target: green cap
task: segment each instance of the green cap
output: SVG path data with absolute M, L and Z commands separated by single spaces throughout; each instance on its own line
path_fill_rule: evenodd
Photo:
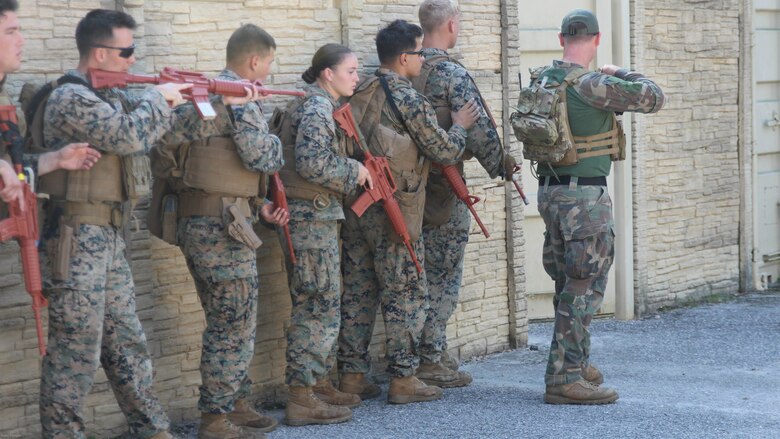
M 597 19 L 593 13 L 584 9 L 575 9 L 570 12 L 563 18 L 561 26 L 561 32 L 564 36 L 585 35 L 594 35 L 599 33 L 599 27 Z

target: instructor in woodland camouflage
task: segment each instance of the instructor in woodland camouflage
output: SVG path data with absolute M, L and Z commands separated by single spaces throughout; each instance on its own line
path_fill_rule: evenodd
M 198 407 L 202 414 L 198 437 L 204 439 L 259 438 L 276 427 L 278 421 L 256 412 L 248 398 L 252 389 L 248 371 L 254 352 L 259 284 L 255 250 L 261 244 L 250 224 L 255 220 L 253 207 L 258 200 L 258 192 L 263 174 L 277 171 L 283 164 L 281 141 L 270 133 L 261 108 L 256 101 L 263 96 L 247 88 L 247 98 L 214 97 L 210 100 L 218 116 L 214 120 L 202 121 L 192 103 L 176 108 L 172 131 L 163 139 L 166 145 L 152 155 L 153 167 L 157 169 L 164 151 L 177 158 L 187 156 L 186 161 L 175 160 L 180 178 L 169 179 L 178 203 L 178 243 L 184 255 L 206 317 L 206 328 L 203 335 L 200 369 L 202 382 Z M 232 34 L 226 48 L 227 67 L 218 75 L 218 79 L 232 81 L 266 81 L 274 59 L 276 45 L 272 36 L 255 25 L 245 24 Z M 266 202 L 259 211 L 266 222 L 282 225 L 287 222 L 287 213 Z
M 45 293 L 49 301 L 49 328 L 48 351 L 42 363 L 40 413 L 44 438 L 85 438 L 85 426 L 81 411 L 99 365 L 103 366 L 110 385 L 127 420 L 132 438 L 170 438 L 168 418 L 152 391 L 152 367 L 145 336 L 136 312 L 133 280 L 126 256 L 122 229 L 126 224 L 131 202 L 143 195 L 150 176 L 145 155 L 171 126 L 171 111 L 168 102 L 178 105 L 185 102 L 179 91 L 187 86 L 170 84 L 155 86 L 136 99 L 119 89 L 93 90 L 85 75 L 89 68 L 126 72 L 134 62 L 133 30 L 137 25 L 132 17 L 122 12 L 106 10 L 92 10 L 80 21 L 76 30 L 76 40 L 80 56 L 78 69 L 67 72 L 69 80 L 51 93 L 45 106 L 43 133 L 46 148 L 56 151 L 69 142 L 87 142 L 104 154 L 91 171 L 58 171 L 41 178 L 40 189 L 51 196 L 45 207 L 42 267 Z
M 344 289 L 338 359 L 341 378 L 340 389 L 366 397 L 378 396 L 378 388 L 366 380 L 365 375 L 369 370 L 369 344 L 374 326 L 377 308 L 381 306 L 386 328 L 386 355 L 391 380 L 388 395 L 388 402 L 398 404 L 439 399 L 442 394 L 441 388 L 424 384 L 413 375 L 419 364 L 419 342 L 426 315 L 427 284 L 425 272 L 418 272 L 405 246 L 400 242 L 380 204 L 370 206 L 360 218 L 348 209 L 342 235 L 344 252 Z M 467 132 L 477 118 L 479 108 L 473 100 L 452 114 L 453 123 L 447 132 L 438 126 L 434 107 L 413 88 L 409 79 L 419 75 L 424 60 L 422 48 L 422 28 L 402 20 L 396 20 L 378 32 L 376 39 L 377 51 L 381 65 L 374 76 L 361 83 L 350 101 L 359 126 L 366 138 L 372 155 L 386 157 L 398 190 L 395 194 L 411 237 L 412 247 L 418 258 L 424 263 L 424 247 L 421 233 L 426 184 L 431 160 L 445 164 L 456 164 L 465 148 Z
M 423 231 L 425 250 L 425 268 L 428 284 L 429 304 L 420 344 L 420 366 L 415 375 L 427 384 L 443 387 L 457 387 L 467 385 L 473 380 L 467 372 L 457 371 L 457 363 L 447 355 L 446 326 L 455 309 L 462 280 L 464 255 L 471 224 L 471 215 L 465 203 L 456 197 L 451 187 L 439 169 L 433 168 L 427 182 Z M 415 89 L 427 97 L 435 108 L 439 125 L 446 130 L 452 126 L 451 111 L 456 111 L 472 100 L 480 106 L 480 115 L 473 127 L 468 130 L 464 155 L 456 166 L 463 177 L 463 160 L 475 156 L 492 179 L 498 176 L 511 178 L 515 160 L 502 147 L 495 124 L 484 107 L 485 103 L 473 79 L 465 67 L 446 52 L 456 44 L 460 29 L 460 10 L 451 0 L 425 0 L 420 6 L 418 14 L 424 33 L 422 54 L 425 58 L 421 74 L 411 80 Z
M 608 64 L 597 71 L 586 70 L 595 56 L 601 37 L 596 17 L 588 10 L 575 10 L 564 16 L 559 37 L 564 57 L 539 73 L 537 81 L 552 86 L 566 83 L 567 115 L 574 145 L 573 151 L 557 163 L 540 163 L 538 167 L 539 181 L 539 210 L 546 226 L 543 254 L 543 267 L 555 282 L 555 322 L 545 380 L 546 385 L 545 402 L 553 404 L 600 404 L 614 402 L 619 398 L 615 390 L 600 386 L 604 379 L 602 374 L 590 361 L 590 337 L 588 328 L 594 314 L 601 305 L 614 255 L 614 225 L 611 200 L 607 190 L 606 178 L 611 168 L 611 160 L 623 160 L 625 143 L 615 112 L 655 113 L 663 107 L 665 96 L 656 84 L 639 73 Z
M 287 425 L 326 424 L 348 421 L 352 415 L 350 408 L 359 405 L 361 401 L 357 395 L 338 391 L 331 383 L 329 375 L 340 324 L 341 278 L 341 261 L 339 243 L 339 222 L 344 220 L 343 201 L 345 195 L 352 194 L 363 184 L 372 185 L 368 170 L 358 161 L 348 157 L 347 139 L 332 117 L 339 98 L 352 95 L 358 81 L 358 59 L 349 48 L 336 44 L 325 44 L 315 53 L 310 66 L 301 76 L 307 84 L 306 96 L 289 106 L 279 135 L 285 143 L 286 167 L 280 172 L 289 200 L 291 237 L 297 261 L 287 266 L 292 304 L 290 325 L 287 330 L 286 379 L 291 394 L 284 413 Z
M 23 45 L 25 41 L 21 33 L 21 29 L 17 14 L 18 4 L 16 0 L 0 0 L 0 106 L 13 106 L 14 104 L 5 87 L 9 73 L 17 71 L 21 66 Z M 70 170 L 89 169 L 99 158 L 101 154 L 84 143 L 69 144 L 60 150 L 33 156 L 28 155 L 24 157 L 23 166 L 32 168 L 36 176 L 54 171 L 61 168 Z M 22 111 L 16 109 L 16 124 L 9 120 L 0 120 L 0 124 L 3 128 L 1 135 L 3 140 L 0 146 L 0 177 L 4 186 L 0 193 L 0 199 L 6 203 L 20 198 L 22 191 L 21 182 L 6 155 L 14 142 L 23 140 L 26 129 L 25 119 Z

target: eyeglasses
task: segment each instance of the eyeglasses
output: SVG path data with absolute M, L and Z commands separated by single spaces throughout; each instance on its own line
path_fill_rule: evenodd
M 97 48 L 101 48 L 118 50 L 120 51 L 119 56 L 126 59 L 132 57 L 136 48 L 135 43 L 128 47 L 116 47 L 98 44 L 94 44 L 90 47 Z
M 407 51 L 401 52 L 401 54 L 414 55 L 420 56 L 421 57 L 425 55 L 423 55 L 423 51 L 422 49 L 418 51 Z

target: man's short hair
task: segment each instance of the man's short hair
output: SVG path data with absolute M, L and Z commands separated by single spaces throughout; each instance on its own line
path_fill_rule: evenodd
M 233 32 L 227 43 L 226 54 L 226 60 L 228 64 L 241 61 L 249 56 L 255 55 L 266 56 L 272 49 L 276 51 L 276 44 L 274 38 L 265 30 L 253 24 L 245 24 Z
M 391 64 L 402 52 L 415 50 L 417 45 L 417 39 L 423 37 L 423 30 L 418 26 L 401 19 L 397 19 L 378 32 L 376 38 L 376 46 L 379 59 L 382 64 Z
M 459 16 L 460 11 L 457 5 L 451 0 L 425 0 L 420 6 L 418 12 L 418 18 L 421 26 L 425 33 L 429 33 L 435 30 L 448 20 Z
M 4 16 L 8 12 L 16 12 L 18 9 L 18 4 L 17 0 L 0 0 L 0 16 Z
M 137 26 L 136 22 L 133 17 L 126 13 L 120 11 L 101 9 L 94 9 L 81 19 L 77 26 L 75 34 L 79 54 L 82 59 L 87 58 L 92 48 L 96 45 L 108 43 L 113 37 L 113 33 L 114 29 L 126 28 L 131 30 L 135 30 Z

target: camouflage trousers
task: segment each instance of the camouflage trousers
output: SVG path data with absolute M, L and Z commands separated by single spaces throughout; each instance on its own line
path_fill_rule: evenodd
M 206 318 L 206 328 L 203 334 L 200 366 L 201 382 L 198 409 L 202 412 L 217 414 L 232 412 L 235 401 L 250 396 L 251 382 L 247 372 L 254 352 L 258 299 L 258 278 L 255 251 L 229 237 L 220 218 L 210 217 L 191 217 L 179 220 L 179 242 L 195 285 Z
M 120 408 L 127 419 L 130 435 L 139 438 L 146 438 L 169 428 L 169 420 L 152 390 L 153 378 L 152 363 L 143 329 L 136 313 L 134 285 L 131 271 L 125 256 L 125 241 L 114 228 L 88 225 L 80 225 L 73 242 L 69 269 L 69 280 L 53 281 L 51 268 L 59 239 L 58 234 L 45 242 L 42 257 L 42 267 L 45 283 L 44 291 L 49 302 L 48 348 L 42 364 L 40 398 L 40 414 L 43 438 L 85 438 L 85 424 L 82 413 L 84 402 L 91 389 L 98 366 L 102 365 Z
M 427 297 L 425 272 L 419 274 L 404 244 L 392 241 L 383 208 L 373 204 L 359 220 L 350 210 L 346 212 L 347 218 L 342 233 L 343 253 L 344 289 L 341 307 L 341 329 L 339 335 L 338 364 L 340 373 L 367 373 L 370 367 L 369 346 L 373 332 L 377 311 L 380 306 L 384 320 L 386 336 L 386 357 L 388 361 L 388 372 L 391 376 L 402 377 L 413 375 L 419 364 L 419 342 L 426 315 Z M 424 264 L 424 241 L 420 238 L 411 244 L 420 262 Z
M 555 318 L 554 330 L 545 378 L 546 385 L 566 384 L 579 380 L 581 376 L 581 370 L 589 364 L 590 348 L 590 334 L 588 329 L 593 316 L 601 305 L 608 278 L 608 273 L 614 258 L 614 223 L 612 213 L 612 204 L 606 186 L 579 186 L 574 189 L 559 185 L 539 188 L 539 210 L 546 226 L 543 254 L 543 263 L 546 271 L 555 282 L 555 294 L 554 298 Z
M 449 221 L 439 226 L 423 225 L 423 232 L 425 251 L 425 269 L 427 281 L 429 304 L 420 344 L 420 355 L 422 363 L 438 363 L 441 359 L 441 353 L 447 349 L 446 326 L 456 307 L 462 280 L 465 249 L 468 242 L 471 220 L 470 212 L 463 201 L 456 200 Z
M 290 220 L 289 227 L 297 262 L 293 267 L 287 256 L 287 268 L 292 304 L 290 325 L 287 330 L 286 371 L 286 384 L 295 386 L 310 387 L 327 376 L 332 367 L 340 323 L 341 279 L 341 266 L 339 250 L 339 226 L 337 221 L 306 221 Z M 284 235 L 280 233 L 282 248 L 286 249 Z

